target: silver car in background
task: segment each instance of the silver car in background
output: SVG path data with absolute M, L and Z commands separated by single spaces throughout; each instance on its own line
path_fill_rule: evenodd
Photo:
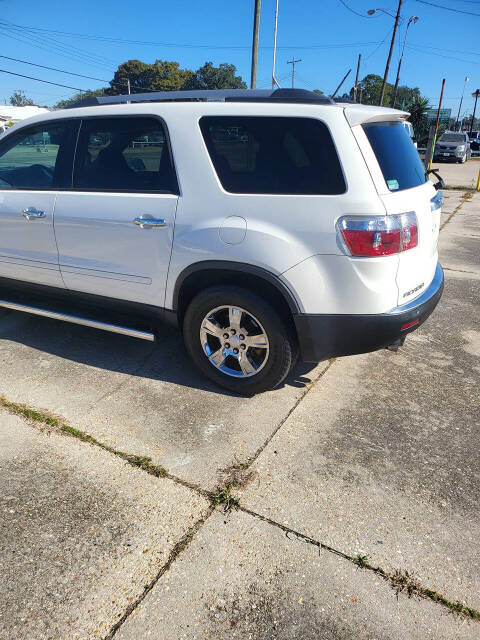
M 467 133 L 446 131 L 436 142 L 434 153 L 434 161 L 445 160 L 453 160 L 459 163 L 465 163 L 471 156 L 471 152 L 470 141 Z

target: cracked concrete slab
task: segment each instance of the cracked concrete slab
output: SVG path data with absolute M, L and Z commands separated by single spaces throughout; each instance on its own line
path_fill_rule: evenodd
M 56 433 L 41 432 L 15 416 L 0 411 L 0 639 L 5 640 L 88 640 L 104 636 L 155 576 L 166 561 L 173 546 L 207 510 L 206 500 L 169 480 L 155 478 L 96 448 Z
M 103 442 L 128 452 L 148 456 L 177 476 L 213 489 L 223 477 L 222 470 L 253 455 L 301 397 L 308 385 L 327 365 L 298 365 L 282 388 L 251 398 L 243 398 L 228 394 L 204 379 L 196 370 L 185 352 L 180 333 L 166 326 L 159 341 L 154 345 L 130 338 L 38 317 L 13 312 L 0 319 L 0 390 L 9 400 L 48 410 L 64 417 L 71 425 L 88 432 Z
M 253 466 L 256 477 L 239 497 L 245 506 L 350 554 L 367 554 L 371 562 L 392 570 L 405 569 L 415 574 L 421 581 L 452 599 L 469 602 L 470 606 L 480 609 L 480 522 L 478 518 L 480 491 L 480 403 L 478 399 L 480 325 L 479 321 L 480 279 L 457 279 L 447 273 L 445 293 L 437 310 L 419 330 L 408 337 L 404 347 L 395 355 L 386 351 L 338 360 L 290 417 Z M 441 238 L 441 257 L 446 254 L 464 221 L 456 217 L 450 222 L 452 233 Z M 475 216 L 475 207 L 472 203 L 468 216 Z
M 479 638 L 480 624 L 459 619 L 434 602 L 399 595 L 383 580 L 368 572 L 356 568 L 352 563 L 293 537 L 287 538 L 281 530 L 240 511 L 227 515 L 217 511 L 205 524 L 169 571 L 156 585 L 115 636 L 115 640 L 212 640 L 290 640 L 294 638 L 304 640 L 432 640 L 473 640 Z

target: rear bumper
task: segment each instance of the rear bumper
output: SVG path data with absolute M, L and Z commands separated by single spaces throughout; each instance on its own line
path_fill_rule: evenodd
M 308 362 L 318 362 L 329 358 L 364 353 L 384 348 L 400 340 L 420 326 L 434 310 L 442 295 L 444 283 L 443 269 L 438 263 L 434 278 L 422 295 L 409 303 L 382 314 L 360 315 L 328 314 L 299 314 L 294 317 L 302 360 Z M 415 323 L 409 327 L 401 329 L 410 323 Z

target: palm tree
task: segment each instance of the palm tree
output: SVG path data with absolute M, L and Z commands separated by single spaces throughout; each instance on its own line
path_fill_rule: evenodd
M 429 103 L 428 99 L 422 96 L 415 96 L 410 103 L 405 106 L 406 111 L 410 112 L 409 120 L 413 126 L 417 139 L 420 139 L 423 135 L 427 133 L 428 121 L 427 113 L 429 108 Z

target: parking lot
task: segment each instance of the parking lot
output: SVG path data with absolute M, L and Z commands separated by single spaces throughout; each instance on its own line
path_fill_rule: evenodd
M 251 398 L 232 396 L 209 384 L 192 368 L 179 335 L 168 327 L 156 344 L 12 312 L 0 311 L 0 638 L 7 640 L 174 639 L 421 639 L 480 639 L 480 523 L 478 519 L 480 470 L 480 320 L 479 193 L 448 189 L 442 219 L 439 256 L 445 271 L 445 291 L 438 309 L 397 354 L 385 351 L 324 362 L 315 367 L 299 365 L 280 389 Z M 470 186 L 480 167 L 480 159 L 461 165 L 440 165 L 449 186 Z
M 477 156 L 473 157 L 464 164 L 454 163 L 450 161 L 433 163 L 433 168 L 438 169 L 439 172 L 445 180 L 448 187 L 451 188 L 455 187 L 472 189 L 476 188 L 478 178 L 478 174 L 480 170 L 480 157 Z

